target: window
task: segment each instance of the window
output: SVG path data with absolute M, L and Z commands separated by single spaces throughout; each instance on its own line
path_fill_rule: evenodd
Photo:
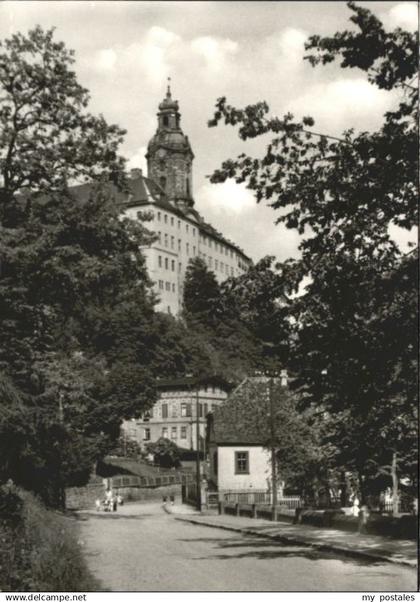
M 158 258 L 158 265 L 161 269 L 162 265 L 162 256 L 159 255 Z
M 159 289 L 162 290 L 164 289 L 164 284 L 163 280 L 159 280 Z
M 179 219 L 178 221 L 178 229 L 180 229 L 181 225 L 181 223 Z
M 187 427 L 185 426 L 181 426 L 180 438 L 182 439 L 186 439 L 187 437 Z
M 191 417 L 191 404 L 185 403 L 181 403 L 181 417 Z
M 178 266 L 178 271 L 181 272 L 182 268 L 182 263 L 179 263 Z
M 164 235 L 164 246 L 167 247 L 168 245 L 168 235 L 166 232 Z
M 189 230 L 189 226 L 190 225 L 186 224 L 186 231 L 188 234 Z
M 249 452 L 245 452 L 241 451 L 242 452 L 234 452 L 235 456 L 235 474 L 249 474 Z
M 166 291 L 170 291 L 171 287 L 171 286 L 170 282 L 166 282 L 165 285 Z
M 186 243 L 186 252 L 188 256 L 189 254 L 189 243 Z
M 194 228 L 192 229 L 193 235 L 194 237 L 196 234 L 196 229 Z
M 209 242 L 209 246 L 211 249 L 212 245 L 212 242 L 210 238 Z
M 172 292 L 175 293 L 176 289 L 174 282 L 172 285 Z
M 171 260 L 171 268 L 174 273 L 175 270 L 175 260 Z
M 178 239 L 178 251 L 181 251 L 181 239 Z
M 157 215 L 158 221 L 161 221 L 161 212 L 158 212 Z
M 168 258 L 165 258 L 165 269 L 168 269 L 169 267 L 169 265 Z
M 230 269 L 231 275 L 232 277 L 234 275 L 234 271 L 232 266 Z
M 168 418 L 168 404 L 164 403 L 166 404 L 162 404 L 162 418 Z
M 197 247 L 193 246 L 193 254 L 195 257 L 196 253 L 196 248 Z
M 168 221 L 168 217 L 165 213 L 164 218 L 164 223 L 167 223 Z
M 218 270 L 218 262 L 219 264 L 218 260 L 215 260 L 215 269 Z
M 171 236 L 171 249 L 175 249 L 174 248 L 175 239 L 174 236 Z
M 200 418 L 203 417 L 203 404 L 200 403 L 199 406 L 199 416 Z
M 168 429 L 167 427 L 163 427 L 162 430 L 162 437 L 164 438 L 168 438 Z
M 211 269 L 212 265 L 212 259 L 213 258 L 209 257 L 209 266 Z
M 150 428 L 144 428 L 143 435 L 143 440 L 148 441 L 150 440 Z
M 171 217 L 171 226 L 175 225 L 174 224 L 174 219 L 175 218 Z
M 177 439 L 177 428 L 178 427 L 175 426 L 171 427 L 171 439 Z
M 159 230 L 158 233 L 157 232 L 158 235 L 158 239 L 160 243 L 161 241 L 161 233 Z
M 164 115 L 166 116 L 163 116 L 163 124 L 164 126 L 168 126 L 169 124 L 168 116 Z

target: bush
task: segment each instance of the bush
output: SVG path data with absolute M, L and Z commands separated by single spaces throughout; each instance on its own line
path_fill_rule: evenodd
M 4 486 L 0 491 L 0 535 L 2 542 L 0 553 L 0 591 L 98 591 L 98 584 L 87 568 L 76 534 L 77 526 L 75 520 L 53 511 L 48 510 L 31 494 L 13 487 L 7 490 Z

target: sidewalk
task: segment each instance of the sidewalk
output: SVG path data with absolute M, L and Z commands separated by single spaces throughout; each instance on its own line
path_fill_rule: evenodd
M 364 535 L 333 529 L 326 529 L 305 525 L 294 525 L 284 522 L 274 523 L 266 520 L 226 515 L 200 515 L 192 508 L 178 505 L 167 508 L 168 513 L 176 514 L 176 519 L 205 526 L 220 528 L 277 540 L 284 543 L 293 544 L 297 543 L 328 551 L 338 552 L 343 554 L 406 565 L 417 568 L 417 542 L 409 540 L 398 540 L 386 537 L 371 535 Z

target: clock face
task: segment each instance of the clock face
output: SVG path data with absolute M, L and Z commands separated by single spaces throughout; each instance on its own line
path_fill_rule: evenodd
M 157 153 L 157 156 L 160 158 L 164 158 L 166 154 L 166 151 L 163 149 L 159 149 Z

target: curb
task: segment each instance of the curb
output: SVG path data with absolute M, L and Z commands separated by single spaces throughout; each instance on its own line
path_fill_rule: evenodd
M 263 538 L 275 540 L 290 544 L 298 544 L 326 551 L 333 551 L 348 556 L 378 561 L 379 560 L 395 564 L 400 564 L 411 568 L 416 569 L 417 565 L 416 561 L 398 559 L 384 555 L 371 553 L 357 550 L 354 550 L 334 544 L 327 544 L 314 541 L 310 542 L 303 541 L 297 537 L 281 535 L 265 534 L 261 533 L 250 528 L 243 528 L 239 527 L 207 523 L 200 520 L 195 520 L 192 518 L 182 518 L 178 515 L 173 517 L 178 520 L 208 527 L 219 528 L 225 530 L 238 532 Z

